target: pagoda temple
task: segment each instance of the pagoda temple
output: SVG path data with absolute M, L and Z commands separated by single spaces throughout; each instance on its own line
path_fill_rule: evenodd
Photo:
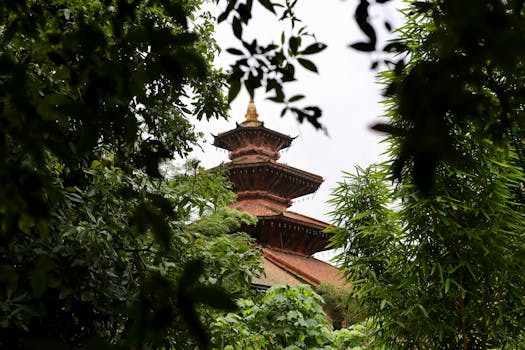
M 262 250 L 265 276 L 252 281 L 255 287 L 266 288 L 276 284 L 287 284 L 291 286 L 304 283 L 314 286 L 324 282 L 343 287 L 344 281 L 337 268 L 313 257 L 314 253 L 325 250 L 331 235 L 322 231 L 328 227 L 327 223 L 288 210 L 292 203 L 292 199 L 314 193 L 323 181 L 322 177 L 278 162 L 280 151 L 290 146 L 294 138 L 265 127 L 263 122 L 259 120 L 255 104 L 252 99 L 249 103 L 244 121 L 231 130 L 221 133 L 215 137 L 214 145 L 229 151 L 230 162 L 226 164 L 228 175 L 237 195 L 237 201 L 231 206 L 240 211 L 246 212 L 258 217 L 258 223 L 254 226 L 248 226 L 241 228 L 253 237 Z

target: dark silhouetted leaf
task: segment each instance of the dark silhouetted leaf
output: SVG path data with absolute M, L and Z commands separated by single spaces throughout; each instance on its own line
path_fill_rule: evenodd
M 291 36 L 289 39 L 289 49 L 293 55 L 297 54 L 297 51 L 300 44 L 300 38 L 295 36 Z
M 395 65 L 394 71 L 396 75 L 397 76 L 401 76 L 404 72 L 405 67 L 405 63 L 404 60 L 399 60 Z
M 386 45 L 385 46 L 383 49 L 384 52 L 402 52 L 407 50 L 407 46 L 399 42 L 394 42 Z
M 284 102 L 284 98 L 281 96 L 274 96 L 272 97 L 268 97 L 267 99 L 272 101 L 275 102 L 280 103 Z
M 232 21 L 232 27 L 234 35 L 239 39 L 243 38 L 242 37 L 242 25 L 241 21 L 238 17 L 234 17 Z
M 369 4 L 367 0 L 361 0 L 359 5 L 357 6 L 354 17 L 358 25 L 365 35 L 367 35 L 371 43 L 375 46 L 377 38 L 376 37 L 375 30 L 368 21 L 369 18 L 368 11 Z
M 370 128 L 376 131 L 390 134 L 396 136 L 401 136 L 406 134 L 406 132 L 402 129 L 398 127 L 389 124 L 379 123 L 374 125 Z
M 261 5 L 266 8 L 266 9 L 274 14 L 275 14 L 275 11 L 273 3 L 269 0 L 258 0 Z
M 306 59 L 300 58 L 298 58 L 298 62 L 306 69 L 316 73 L 318 73 L 317 67 L 315 65 L 312 61 Z
M 246 24 L 247 24 L 252 17 L 252 10 L 253 0 L 250 0 L 245 3 L 240 3 L 237 8 L 236 10 L 239 15 L 242 22 Z
M 325 44 L 321 43 L 315 43 L 310 45 L 300 53 L 304 55 L 315 54 L 322 51 L 327 47 Z
M 237 2 L 235 1 L 228 1 L 227 4 L 225 11 L 220 14 L 217 20 L 218 22 L 219 23 L 220 23 L 227 19 L 229 15 L 234 9 Z
M 292 97 L 287 101 L 290 102 L 295 102 L 305 98 L 305 96 L 303 95 L 296 95 Z
M 226 49 L 227 52 L 234 55 L 243 55 L 243 52 L 241 50 L 234 48 L 230 48 Z
M 416 184 L 423 194 L 428 195 L 430 192 L 434 183 L 434 177 L 436 169 L 438 163 L 436 158 L 434 154 L 427 153 L 429 154 L 422 154 L 418 155 L 414 158 L 413 177 L 414 183 Z
M 287 64 L 282 70 L 282 76 L 283 74 L 282 81 L 285 82 L 294 81 L 295 79 L 295 67 L 291 64 Z
M 359 51 L 367 52 L 371 52 L 375 50 L 375 46 L 373 43 L 369 42 L 359 42 L 352 44 L 349 46 Z
M 231 296 L 222 289 L 216 286 L 199 286 L 193 290 L 192 294 L 195 301 L 209 306 L 215 309 L 227 311 L 231 312 L 236 310 L 238 308 L 234 301 L 232 300 Z
M 236 79 L 232 80 L 230 80 L 229 83 L 230 87 L 228 93 L 228 101 L 230 102 L 234 100 L 240 91 L 241 87 L 241 83 L 240 80 Z

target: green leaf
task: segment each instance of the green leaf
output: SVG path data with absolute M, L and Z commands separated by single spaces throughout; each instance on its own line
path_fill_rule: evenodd
M 273 13 L 274 14 L 276 14 L 274 7 L 274 4 L 269 0 L 258 0 L 261 5 L 269 11 Z
M 234 48 L 230 48 L 226 49 L 227 52 L 234 55 L 244 55 L 244 54 L 241 50 Z
M 312 61 L 306 59 L 300 58 L 298 58 L 298 62 L 306 69 L 316 73 L 318 73 L 317 67 L 315 65 Z
M 228 93 L 228 102 L 232 102 L 237 96 L 239 93 L 241 88 L 241 84 L 240 80 L 233 80 L 229 82 L 230 86 Z
M 326 49 L 327 47 L 328 46 L 322 43 L 316 43 L 309 45 L 307 48 L 302 51 L 301 50 L 301 54 L 306 55 L 315 54 L 320 52 Z
M 288 41 L 289 47 L 290 52 L 291 50 L 291 55 L 293 55 L 297 54 L 299 45 L 300 45 L 300 38 L 295 36 L 291 36 Z
M 97 221 L 93 214 L 89 208 L 86 208 L 86 213 L 92 222 L 92 223 L 97 224 Z
M 424 317 L 428 318 L 428 316 L 429 316 L 427 311 L 426 310 L 423 305 L 419 304 L 415 305 L 420 309 L 424 316 Z
M 66 7 L 63 11 L 64 18 L 67 20 L 69 20 L 71 16 L 71 10 L 67 8 Z
M 303 95 L 296 95 L 292 97 L 287 101 L 290 102 L 295 102 L 305 98 L 305 96 Z
M 241 21 L 238 17 L 234 17 L 232 21 L 232 29 L 235 36 L 236 37 L 239 39 L 243 38 L 242 37 L 242 25 Z
M 375 44 L 372 42 L 359 42 L 352 44 L 349 46 L 356 50 L 364 52 L 371 52 L 375 50 Z
M 445 289 L 445 294 L 448 294 L 448 292 L 450 288 L 451 279 L 447 278 L 445 281 L 445 286 L 444 291 Z
M 33 294 L 36 298 L 41 298 L 47 289 L 48 285 L 48 272 L 54 269 L 55 265 L 49 257 L 44 256 L 40 256 L 37 261 L 35 267 L 31 273 L 30 280 L 31 287 Z

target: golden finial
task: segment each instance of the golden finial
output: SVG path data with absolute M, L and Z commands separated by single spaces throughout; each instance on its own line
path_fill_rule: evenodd
M 258 120 L 258 115 L 255 104 L 253 99 L 250 99 L 247 109 L 247 113 L 245 115 L 246 120 L 240 124 L 243 126 L 259 126 L 263 124 L 262 122 Z

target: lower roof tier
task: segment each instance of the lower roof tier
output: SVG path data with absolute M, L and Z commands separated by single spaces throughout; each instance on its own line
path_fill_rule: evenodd
M 258 243 L 270 247 L 286 250 L 305 255 L 310 255 L 328 249 L 327 246 L 332 235 L 322 231 L 329 225 L 321 221 L 293 212 L 285 211 L 277 215 L 265 216 L 258 216 L 258 221 L 256 225 L 243 227 L 242 230 L 249 233 L 255 238 Z
M 346 281 L 342 273 L 335 267 L 314 257 L 278 249 L 262 246 L 261 249 L 263 261 L 264 275 L 259 277 L 255 277 L 252 282 L 254 286 L 265 289 L 274 285 L 285 284 L 294 287 L 300 284 L 308 284 L 312 286 L 316 286 L 322 283 L 327 283 L 339 288 L 347 289 L 351 287 Z

